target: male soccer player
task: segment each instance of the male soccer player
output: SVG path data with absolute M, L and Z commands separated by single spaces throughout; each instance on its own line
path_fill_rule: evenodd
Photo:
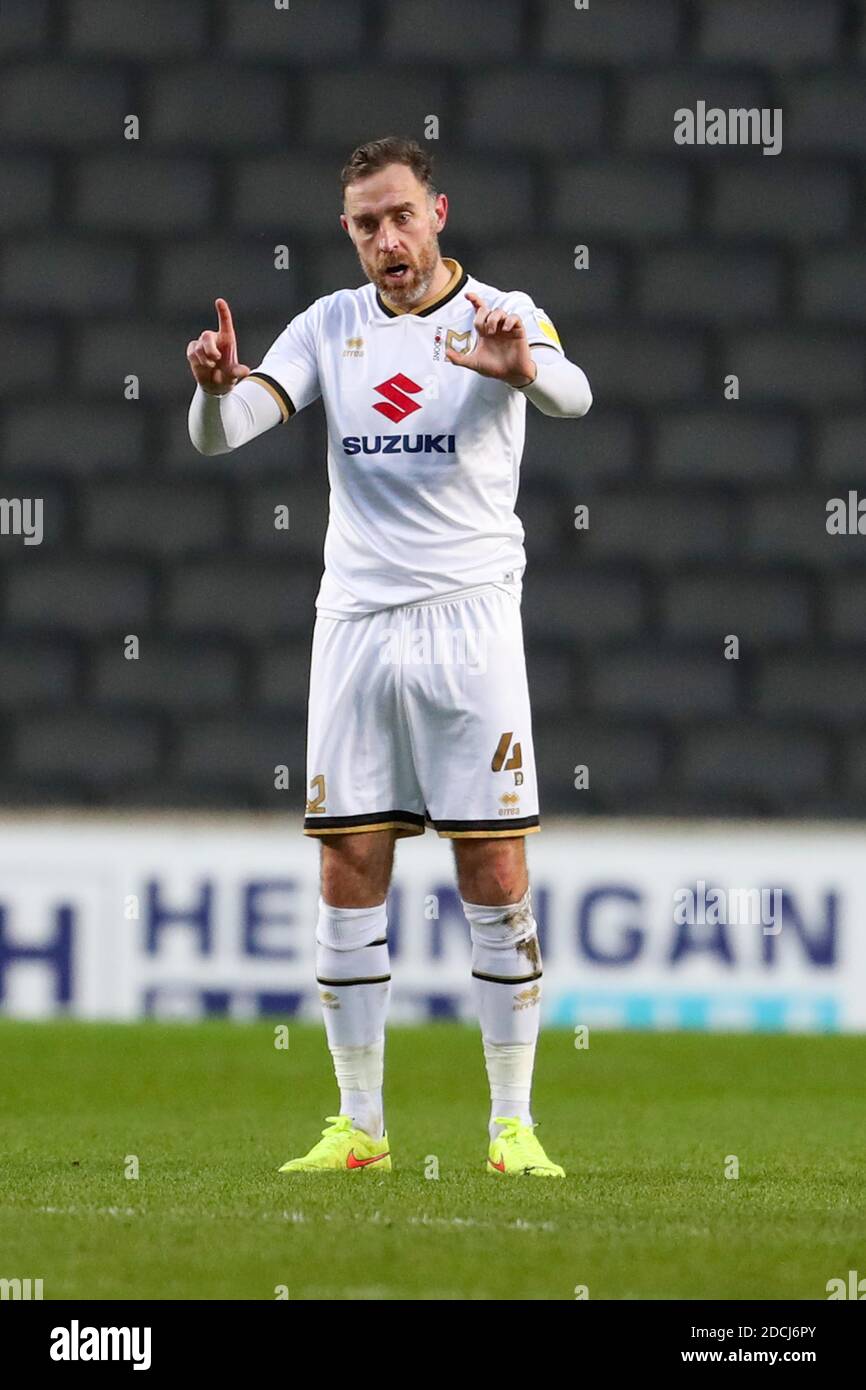
M 321 297 L 291 321 L 254 371 L 239 363 L 229 306 L 217 299 L 218 327 L 188 344 L 187 357 L 197 385 L 188 416 L 191 440 L 206 455 L 232 450 L 322 397 L 327 420 L 330 511 L 313 636 L 309 699 L 305 833 L 322 841 L 315 970 L 340 1094 L 340 1109 L 309 1153 L 284 1164 L 282 1172 L 391 1168 L 382 1101 L 384 1034 L 390 991 L 386 905 L 396 838 L 424 833 L 426 824 L 453 841 L 458 887 L 470 929 L 474 983 L 491 1094 L 487 1169 L 491 1174 L 563 1177 L 535 1136 L 530 1105 L 542 972 L 523 838 L 540 827 L 521 618 L 524 531 L 514 512 L 528 399 L 547 416 L 580 417 L 592 405 L 589 384 L 581 368 L 566 359 L 552 321 L 526 294 L 482 284 L 438 249 L 449 201 L 433 187 L 430 157 L 414 142 L 390 136 L 358 147 L 342 171 L 343 224 L 370 284 Z

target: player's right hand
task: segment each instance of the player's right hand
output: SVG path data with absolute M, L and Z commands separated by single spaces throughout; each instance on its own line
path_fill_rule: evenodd
M 196 382 L 209 394 L 222 395 L 230 391 L 237 382 L 250 374 L 250 368 L 238 363 L 236 336 L 228 303 L 219 297 L 215 302 L 219 325 L 217 331 L 206 330 L 199 338 L 190 342 L 187 348 L 187 359 Z

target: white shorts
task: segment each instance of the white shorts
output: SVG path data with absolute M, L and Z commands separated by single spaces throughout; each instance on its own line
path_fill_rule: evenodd
M 349 621 L 317 614 L 313 633 L 307 744 L 308 795 L 303 833 L 317 835 L 393 829 L 398 837 L 423 834 L 429 824 L 443 837 L 522 836 L 539 830 L 537 787 L 519 593 L 491 583 L 459 598 L 430 600 L 378 611 Z

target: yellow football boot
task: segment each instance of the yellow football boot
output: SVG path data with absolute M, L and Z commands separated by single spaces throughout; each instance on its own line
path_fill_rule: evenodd
M 351 1116 L 344 1116 L 326 1117 L 328 1127 L 323 1130 L 321 1140 L 303 1157 L 288 1161 L 277 1170 L 284 1173 L 293 1172 L 347 1171 L 367 1168 L 378 1171 L 391 1171 L 391 1160 L 387 1135 L 375 1140 L 362 1130 L 353 1128 Z
M 490 1142 L 486 1171 L 506 1176 L 564 1177 L 565 1173 L 562 1167 L 550 1161 L 534 1134 L 535 1125 L 527 1125 L 513 1117 L 495 1117 L 495 1123 L 505 1126 L 497 1137 Z

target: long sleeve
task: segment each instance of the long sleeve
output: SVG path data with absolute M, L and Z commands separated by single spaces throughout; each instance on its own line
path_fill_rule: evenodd
M 245 378 L 223 396 L 209 395 L 198 384 L 189 407 L 188 424 L 190 438 L 197 451 L 208 456 L 226 453 L 253 439 L 282 421 L 284 417 L 276 398 L 261 385 Z
M 582 369 L 554 349 L 543 346 L 534 346 L 532 353 L 537 369 L 537 376 L 533 382 L 519 389 L 545 415 L 563 418 L 581 417 L 587 413 L 592 403 L 592 395 L 588 380 Z

